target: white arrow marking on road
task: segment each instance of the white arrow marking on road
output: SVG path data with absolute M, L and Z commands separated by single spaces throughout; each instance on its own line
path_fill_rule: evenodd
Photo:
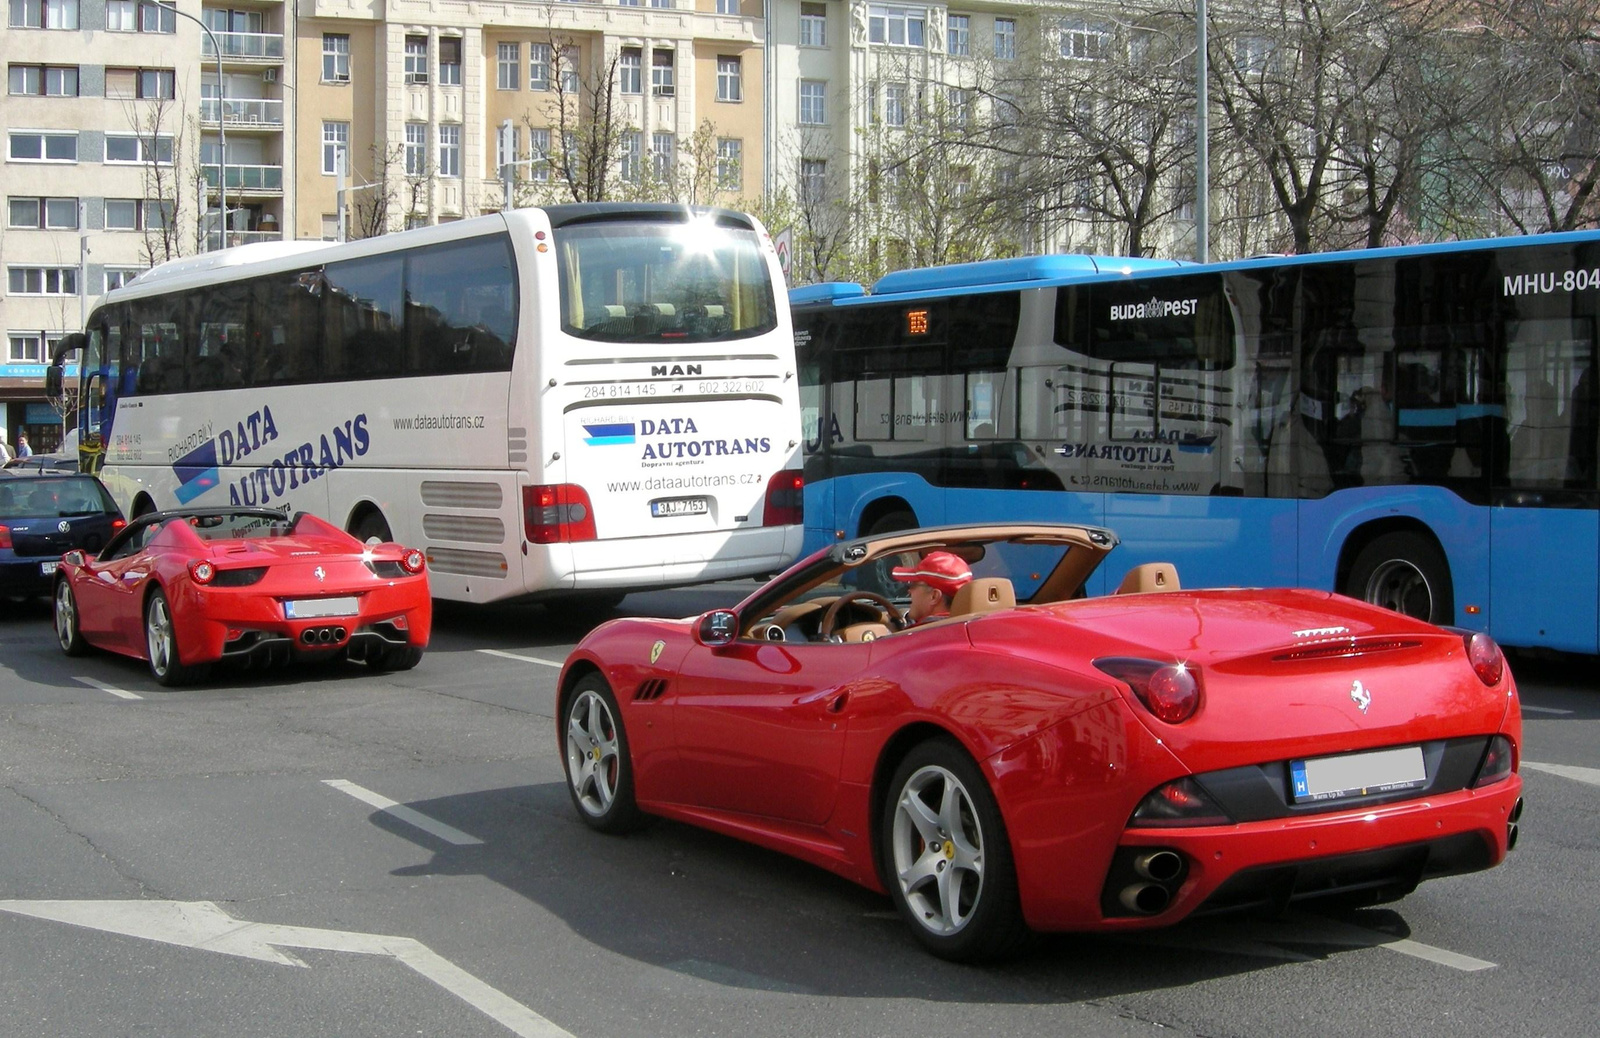
M 478 652 L 490 655 L 509 659 L 538 664 L 558 669 L 562 667 L 562 663 L 531 656 L 495 649 L 477 649 Z
M 0 911 L 190 948 L 287 965 L 306 966 L 298 959 L 276 950 L 281 947 L 386 956 L 401 962 L 523 1038 L 569 1038 L 573 1035 L 442 957 L 413 938 L 257 923 L 235 919 L 211 902 L 137 901 L 37 901 L 0 900 Z
M 134 700 L 142 700 L 143 697 L 134 693 L 108 685 L 95 679 L 86 677 L 77 677 L 76 680 L 84 684 L 123 699 Z
M 1534 762 L 1525 760 L 1521 762 L 1522 767 L 1566 778 L 1596 786 L 1600 786 L 1600 769 L 1575 766 Z
M 332 787 L 454 845 L 463 846 L 482 844 L 482 840 L 358 785 L 343 779 L 331 779 L 322 781 Z

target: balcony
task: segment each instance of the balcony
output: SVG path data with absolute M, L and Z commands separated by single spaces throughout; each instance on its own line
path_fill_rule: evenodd
M 284 57 L 284 36 L 278 33 L 215 32 L 224 60 L 239 60 L 267 62 L 282 62 Z M 202 40 L 202 57 L 207 60 L 215 60 L 217 54 L 209 35 Z
M 218 125 L 219 107 L 228 127 L 280 129 L 284 126 L 284 101 L 280 99 L 231 98 L 223 99 L 208 97 L 201 100 L 200 115 L 202 124 L 209 129 Z
M 281 194 L 283 166 L 279 165 L 257 165 L 228 163 L 225 167 L 227 178 L 228 192 Z M 215 162 L 207 163 L 203 162 L 201 166 L 208 189 L 215 191 L 218 187 L 218 167 Z
M 230 230 L 227 235 L 226 247 L 264 242 L 284 240 L 281 231 L 276 230 L 266 231 L 250 231 Z M 221 233 L 213 228 L 207 232 L 206 251 L 215 251 L 224 247 Z

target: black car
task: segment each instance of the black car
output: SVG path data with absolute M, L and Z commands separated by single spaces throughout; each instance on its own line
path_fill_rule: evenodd
M 60 555 L 76 548 L 96 554 L 125 522 L 119 509 L 101 483 L 94 476 L 70 473 L 17 474 L 13 469 L 0 478 L 0 595 L 17 598 L 49 595 Z

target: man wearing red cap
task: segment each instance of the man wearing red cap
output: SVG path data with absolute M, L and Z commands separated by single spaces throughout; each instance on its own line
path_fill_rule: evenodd
M 926 620 L 948 616 L 955 593 L 972 579 L 971 570 L 963 560 L 952 553 L 944 551 L 929 552 L 915 567 L 895 567 L 892 571 L 892 579 L 910 585 L 910 603 L 906 616 L 908 627 Z

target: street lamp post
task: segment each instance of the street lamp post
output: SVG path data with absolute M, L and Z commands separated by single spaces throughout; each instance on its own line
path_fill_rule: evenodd
M 227 244 L 227 230 L 228 210 L 226 200 L 226 179 L 225 86 L 222 61 L 222 49 L 214 33 L 201 19 L 180 10 L 175 5 L 171 6 L 149 0 L 141 0 L 139 6 L 141 20 L 143 8 L 151 7 L 170 12 L 196 23 L 211 41 L 216 57 L 218 81 L 219 123 L 219 154 L 218 158 L 220 219 L 219 224 L 219 247 L 225 248 Z

